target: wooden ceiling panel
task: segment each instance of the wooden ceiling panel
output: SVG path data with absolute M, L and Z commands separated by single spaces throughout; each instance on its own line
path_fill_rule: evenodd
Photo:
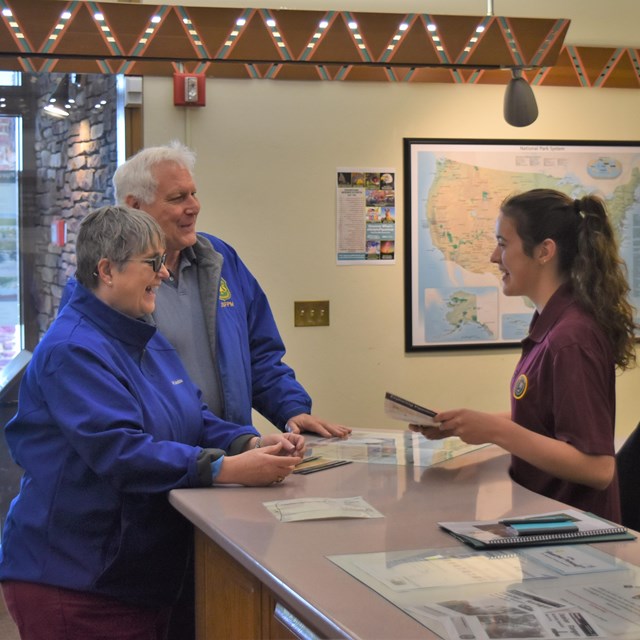
M 506 84 L 510 76 L 495 68 L 523 66 L 531 84 L 555 86 L 586 86 L 640 89 L 638 51 L 623 48 L 564 46 L 569 20 L 414 14 L 236 8 L 195 7 L 73 0 L 2 0 L 6 9 L 0 17 L 0 69 L 90 72 L 120 72 L 132 75 L 172 75 L 177 69 L 219 78 L 268 78 L 308 80 Z M 433 20 L 436 32 L 427 31 L 427 24 Z M 484 32 L 475 32 L 480 23 L 488 25 Z M 240 17 L 247 20 L 246 25 L 237 24 Z M 71 13 L 68 19 L 61 18 L 64 11 Z M 103 13 L 103 20 L 93 14 Z
M 250 79 L 253 77 L 249 72 L 247 65 L 243 63 L 213 63 L 207 70 L 206 75 L 209 77 L 223 79 Z
M 356 81 L 381 82 L 390 80 L 384 67 L 362 66 L 352 66 L 344 76 L 343 80 Z
M 363 58 L 357 47 L 353 38 L 342 16 L 338 15 L 326 29 L 323 36 L 314 47 L 307 59 L 322 62 L 342 62 L 346 63 L 355 62 L 362 62 Z
M 175 68 L 171 61 L 154 61 L 143 60 L 134 62 L 127 70 L 128 75 L 151 76 L 174 76 Z
M 126 11 L 120 10 L 120 5 L 106 2 L 99 6 L 119 45 L 125 53 L 130 53 L 134 51 L 156 12 L 157 8 L 151 5 L 136 5 L 132 4 L 128 5 Z
M 513 54 L 506 41 L 498 22 L 494 20 L 490 23 L 485 31 L 481 35 L 476 46 L 472 49 L 466 61 L 471 66 L 477 66 L 481 67 L 487 65 L 505 66 L 510 65 L 517 64 Z
M 17 53 L 23 50 L 17 44 L 13 30 L 8 27 L 4 22 L 0 22 L 0 50 L 6 53 Z
M 251 62 L 265 60 L 278 61 L 283 59 L 283 55 L 273 38 L 264 21 L 258 12 L 255 11 L 236 39 L 234 43 L 229 49 L 229 54 L 224 56 L 235 60 Z
M 374 61 L 379 61 L 391 43 L 394 36 L 398 33 L 400 25 L 406 16 L 403 14 L 384 14 L 362 13 L 354 13 L 353 16 L 361 32 L 368 51 Z
M 506 22 L 516 43 L 525 63 L 530 64 L 538 53 L 541 46 L 552 32 L 556 21 L 542 19 L 533 23 L 529 20 L 525 18 L 507 18 Z
M 444 47 L 451 61 L 457 60 L 463 52 L 465 47 L 476 33 L 476 29 L 482 20 L 482 18 L 467 16 L 441 16 L 430 16 L 430 18 L 436 26 L 438 35 L 442 39 Z
M 71 2 L 44 2 L 40 0 L 7 0 L 6 4 L 11 10 L 31 49 L 37 51 L 43 47 L 55 25 L 58 24 L 61 15 L 69 6 Z
M 638 72 L 635 67 L 628 52 L 626 50 L 620 57 L 611 72 L 606 75 L 602 83 L 602 87 L 615 88 L 636 89 L 640 88 L 640 79 L 638 76 Z
M 424 23 L 420 20 L 415 20 L 410 26 L 404 37 L 395 48 L 391 55 L 389 56 L 388 61 L 396 64 L 405 64 L 409 66 L 415 65 L 418 61 L 422 64 L 437 64 L 441 62 L 436 50 L 431 39 L 427 33 Z
M 243 15 L 243 10 L 234 8 L 230 9 L 217 9 L 213 13 L 211 9 L 199 7 L 185 7 L 185 11 L 191 20 L 196 30 L 203 42 L 210 55 L 216 58 L 225 45 L 225 44 L 236 25 L 236 21 Z
M 321 20 L 325 17 L 326 13 L 318 11 L 303 11 L 275 10 L 271 12 L 275 19 L 279 30 L 284 41 L 289 51 L 294 59 L 300 59 L 314 35 L 318 31 Z
M 321 78 L 326 79 L 332 80 L 336 79 L 343 70 L 343 65 L 319 65 L 319 71 Z
M 52 57 L 78 54 L 89 57 L 98 58 L 105 58 L 110 56 L 111 52 L 100 29 L 87 5 L 81 4 L 78 8 L 62 33 L 52 43 L 48 52 Z
M 61 73 L 99 74 L 104 73 L 104 69 L 99 64 L 97 60 L 85 59 L 58 59 L 53 67 L 46 69 L 50 72 Z
M 2 70 L 9 71 L 24 72 L 28 70 L 22 60 L 16 57 L 0 61 Z
M 277 70 L 273 77 L 274 79 L 296 81 L 303 81 L 320 80 L 322 79 L 319 73 L 318 68 L 314 65 L 303 66 L 299 65 L 283 64 Z
M 410 82 L 429 82 L 447 84 L 456 83 L 454 76 L 453 71 L 449 69 L 427 68 L 421 68 L 419 69 L 415 69 L 409 76 Z
M 539 62 L 540 65 L 548 66 L 555 65 L 562 49 L 565 37 L 569 27 L 569 23 L 568 22 L 560 28 L 555 39 L 542 58 Z
M 615 52 L 615 48 L 575 48 L 575 54 L 577 59 L 577 63 L 587 78 L 590 86 L 594 85 L 601 74 L 605 71 L 608 64 Z
M 167 51 L 171 51 L 171 60 L 179 61 L 183 59 L 193 59 L 198 57 L 198 53 L 184 28 L 178 15 L 171 10 L 158 25 L 154 34 L 149 40 L 144 50 L 144 56 L 156 59 L 167 58 Z
M 571 61 L 569 54 L 565 48 L 560 54 L 556 65 L 545 69 L 539 84 L 546 86 L 559 86 L 580 87 L 582 84 Z
M 493 84 L 506 85 L 511 80 L 512 76 L 511 72 L 508 70 L 485 69 L 480 72 L 475 80 L 475 84 Z M 522 76 L 526 78 L 526 74 Z
M 264 78 L 268 77 L 268 75 L 273 69 L 274 64 L 266 63 L 262 64 L 258 63 L 251 64 L 253 70 L 257 75 L 258 78 Z

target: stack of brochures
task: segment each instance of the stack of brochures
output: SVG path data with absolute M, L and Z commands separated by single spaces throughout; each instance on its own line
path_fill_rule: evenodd
M 293 472 L 295 474 L 301 474 L 305 475 L 316 472 L 348 464 L 352 461 L 346 460 L 334 460 L 317 456 L 308 456 L 296 466 Z
M 436 412 L 392 393 L 386 391 L 384 407 L 386 415 L 394 419 L 400 420 L 414 424 L 424 426 L 436 426 L 440 425 L 433 420 Z
M 439 526 L 461 541 L 477 549 L 524 546 L 605 542 L 609 541 L 632 540 L 637 537 L 622 526 L 605 520 L 592 514 L 568 508 L 569 509 L 547 513 L 506 518 L 494 521 L 448 522 L 438 522 Z

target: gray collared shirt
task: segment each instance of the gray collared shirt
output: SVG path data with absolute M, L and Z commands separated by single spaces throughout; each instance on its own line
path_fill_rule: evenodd
M 190 247 L 182 251 L 178 268 L 178 278 L 173 280 L 166 279 L 157 291 L 156 308 L 153 317 L 158 329 L 169 341 L 176 350 L 191 378 L 202 391 L 204 400 L 214 414 L 221 416 L 223 407 L 218 370 L 214 360 L 215 355 L 209 342 L 199 291 L 197 262 L 194 250 Z

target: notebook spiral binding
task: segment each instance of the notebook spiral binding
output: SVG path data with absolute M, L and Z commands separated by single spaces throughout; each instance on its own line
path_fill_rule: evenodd
M 585 532 L 578 531 L 573 532 L 550 534 L 515 536 L 504 538 L 489 540 L 485 541 L 487 545 L 512 544 L 525 544 L 533 542 L 546 542 L 548 541 L 595 537 L 600 535 L 623 534 L 627 532 L 627 528 L 622 527 L 610 529 L 592 530 Z

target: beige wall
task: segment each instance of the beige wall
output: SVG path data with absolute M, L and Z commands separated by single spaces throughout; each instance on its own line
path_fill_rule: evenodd
M 537 122 L 521 131 L 506 124 L 501 116 L 504 87 L 320 82 L 298 83 L 261 80 L 208 80 L 206 108 L 177 108 L 172 105 L 171 79 L 146 78 L 144 82 L 145 120 L 145 145 L 180 139 L 198 151 L 197 183 L 203 207 L 198 228 L 218 235 L 234 245 L 265 288 L 289 352 L 287 359 L 313 397 L 316 414 L 357 427 L 395 427 L 401 425 L 385 418 L 381 407 L 386 389 L 439 409 L 467 406 L 484 410 L 507 410 L 509 380 L 518 356 L 517 350 L 468 350 L 404 354 L 404 290 L 402 241 L 394 265 L 336 266 L 335 261 L 335 172 L 338 166 L 390 166 L 403 175 L 402 138 L 407 137 L 542 139 L 640 140 L 640 91 L 536 87 L 540 116 Z M 618 384 L 618 432 L 625 435 L 640 419 L 640 369 L 621 374 Z M 293 300 L 330 299 L 332 325 L 327 328 L 293 328 Z M 398 190 L 398 241 L 403 239 L 403 189 Z

